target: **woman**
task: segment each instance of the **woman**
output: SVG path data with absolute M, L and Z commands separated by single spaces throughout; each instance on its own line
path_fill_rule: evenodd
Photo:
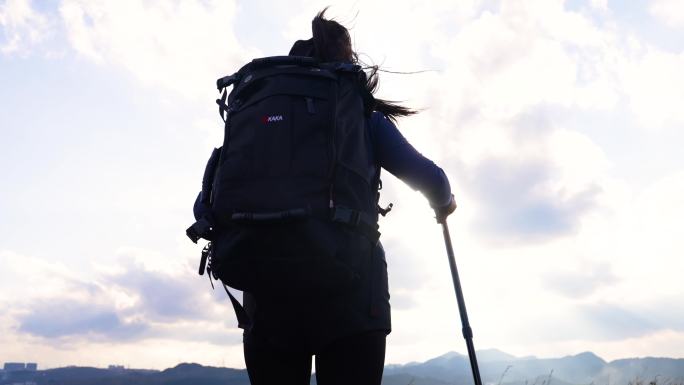
M 295 303 L 264 299 L 257 300 L 245 292 L 245 308 L 252 321 L 252 327 L 245 331 L 244 340 L 245 361 L 252 385 L 271 384 L 310 384 L 312 356 L 316 357 L 315 364 L 316 376 L 318 385 L 341 384 L 380 384 L 384 365 L 385 340 L 391 329 L 390 310 L 386 263 L 382 247 L 378 241 L 367 267 L 368 271 L 358 288 L 333 298 L 321 299 L 307 298 Z M 399 117 L 413 115 L 415 111 L 397 104 L 371 97 L 378 84 L 377 67 L 373 67 L 366 78 L 367 100 L 372 110 L 367 119 L 367 132 L 377 173 L 383 168 L 423 193 L 435 210 L 438 221 L 443 221 L 456 208 L 447 177 L 439 167 L 416 151 L 399 132 L 394 124 Z M 326 19 L 323 10 L 312 21 L 313 39 L 296 41 L 290 52 L 290 56 L 310 56 L 322 62 L 358 62 L 357 54 L 353 51 L 348 30 L 336 21 Z

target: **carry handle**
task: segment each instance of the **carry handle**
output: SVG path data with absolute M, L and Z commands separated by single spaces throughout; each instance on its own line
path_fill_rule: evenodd
M 237 81 L 237 74 L 238 73 L 223 77 L 218 79 L 216 83 L 217 85 L 217 90 L 222 91 L 227 87 L 231 85 Z
M 272 65 L 293 65 L 312 66 L 319 65 L 318 61 L 311 57 L 303 56 L 273 56 L 269 57 L 259 58 L 252 60 L 251 65 L 254 67 L 258 67 Z
M 216 83 L 218 91 L 221 91 L 238 81 L 241 73 L 247 68 L 251 70 L 256 68 L 269 66 L 282 65 L 318 66 L 319 62 L 313 58 L 304 56 L 271 56 L 273 57 L 268 57 L 253 59 L 247 66 L 237 73 L 218 79 Z
M 283 222 L 306 218 L 310 216 L 310 210 L 305 208 L 298 208 L 289 210 L 263 213 L 241 212 L 236 212 L 231 215 L 231 220 L 237 222 Z
M 217 89 L 221 91 L 239 80 L 241 74 L 247 71 L 262 67 L 282 65 L 293 65 L 311 67 L 318 67 L 338 72 L 358 72 L 362 69 L 359 65 L 350 63 L 340 62 L 321 63 L 317 60 L 311 57 L 305 56 L 273 56 L 271 57 L 266 57 L 253 59 L 248 65 L 242 68 L 239 72 L 232 75 L 221 78 L 217 80 Z

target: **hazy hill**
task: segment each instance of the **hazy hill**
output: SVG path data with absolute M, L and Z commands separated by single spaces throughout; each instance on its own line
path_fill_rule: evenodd
M 667 380 L 677 383 L 684 383 L 684 359 L 652 358 L 618 360 L 608 363 L 591 352 L 587 352 L 561 358 L 543 359 L 532 357 L 519 358 L 497 350 L 478 351 L 478 361 L 483 383 L 511 385 L 541 385 L 550 383 L 554 385 L 578 385 L 594 383 L 599 384 L 624 385 L 638 378 L 650 380 L 659 375 L 660 382 Z M 428 384 L 433 380 L 451 384 L 468 384 L 473 381 L 468 357 L 454 352 L 451 352 L 421 363 L 386 366 L 385 375 L 387 379 L 398 377 L 416 378 L 415 385 Z
M 533 357 L 519 358 L 494 349 L 479 351 L 478 355 L 483 383 L 490 385 L 584 385 L 627 385 L 631 381 L 642 379 L 646 384 L 658 376 L 658 384 L 675 385 L 684 385 L 684 359 L 656 358 L 624 359 L 608 362 L 589 352 L 554 359 L 540 359 Z M 39 385 L 249 385 L 248 377 L 245 370 L 211 367 L 185 363 L 163 371 L 126 369 L 115 370 L 81 367 L 70 367 L 30 372 L 17 372 L 0 375 L 0 385 L 7 385 L 15 383 L 34 382 Z M 383 385 L 459 385 L 473 384 L 468 357 L 455 352 L 451 352 L 420 363 L 386 366 Z
M 658 383 L 669 383 L 677 385 L 684 384 L 684 359 L 658 358 L 649 357 L 645 358 L 639 358 L 621 359 L 610 362 L 602 371 L 598 377 L 597 383 L 601 384 L 614 384 L 625 383 L 631 380 L 640 379 L 648 382 L 658 376 Z
M 34 382 L 38 385 L 249 385 L 248 377 L 245 370 L 226 368 L 207 367 L 197 364 L 190 364 L 184 363 L 175 367 L 162 371 L 126 369 L 122 370 L 113 370 L 82 367 L 70 367 L 46 370 L 35 372 L 22 372 L 10 373 L 7 379 L 0 381 L 0 385 L 6 385 L 15 383 Z

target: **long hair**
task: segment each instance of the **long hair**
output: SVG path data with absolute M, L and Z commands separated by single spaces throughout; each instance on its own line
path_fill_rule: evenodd
M 312 21 L 313 38 L 307 41 L 297 40 L 290 51 L 290 55 L 297 55 L 313 57 L 322 62 L 348 62 L 360 65 L 358 54 L 353 50 L 350 35 L 348 29 L 333 19 L 325 19 L 325 13 L 328 6 L 316 15 Z M 380 112 L 396 124 L 396 118 L 416 114 L 416 110 L 403 106 L 397 102 L 380 99 L 373 97 L 379 86 L 379 67 L 375 65 L 363 66 L 367 70 L 364 85 L 369 97 L 365 102 L 371 104 L 365 108 Z

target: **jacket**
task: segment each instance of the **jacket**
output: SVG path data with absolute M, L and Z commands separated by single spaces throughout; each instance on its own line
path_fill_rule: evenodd
M 247 292 L 244 296 L 244 306 L 252 322 L 251 327 L 244 333 L 252 333 L 274 345 L 289 349 L 297 347 L 312 354 L 329 343 L 339 338 L 368 331 L 382 330 L 389 334 L 391 330 L 391 312 L 386 257 L 380 241 L 374 244 L 361 242 L 357 254 L 369 257 L 361 261 L 364 273 L 358 286 L 332 298 L 300 298 L 296 301 L 285 301 L 275 298 L 255 298 Z M 421 154 L 403 137 L 395 125 L 381 113 L 374 111 L 367 120 L 367 134 L 371 145 L 369 149 L 375 164 L 373 172 L 379 175 L 380 169 L 384 169 L 425 195 L 433 208 L 449 205 L 451 197 L 450 184 L 443 170 Z

